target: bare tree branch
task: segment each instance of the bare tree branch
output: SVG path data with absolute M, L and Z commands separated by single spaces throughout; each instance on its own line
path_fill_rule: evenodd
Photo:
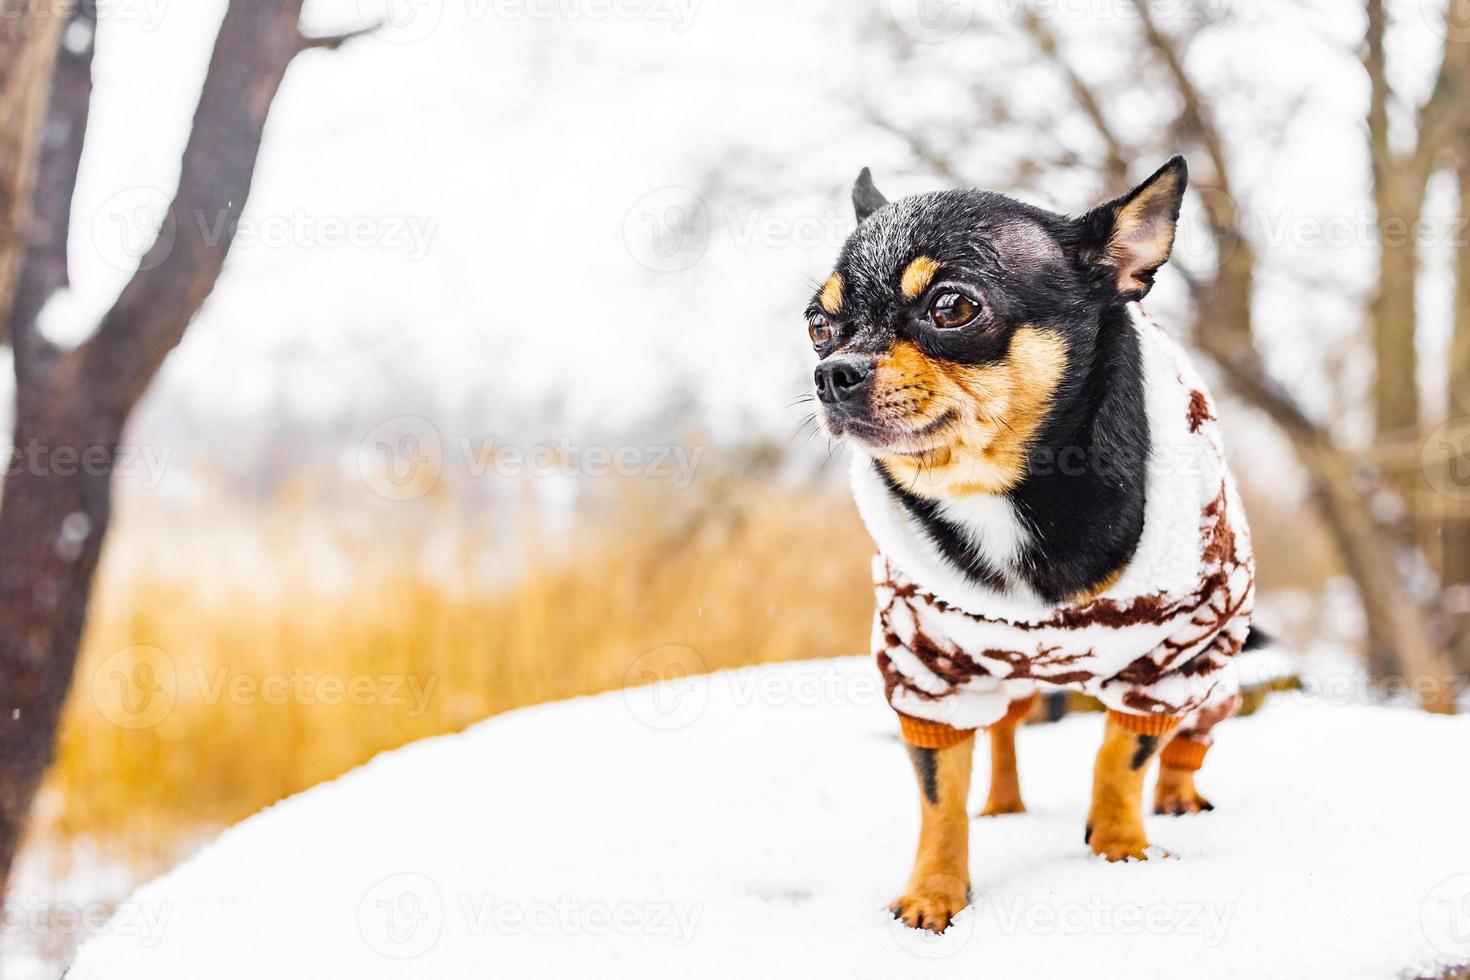
M 1445 42 L 1440 68 L 1431 92 L 1418 111 L 1418 125 L 1416 143 L 1405 165 L 1409 185 L 1422 187 L 1429 179 L 1445 154 L 1450 151 L 1460 129 L 1466 124 L 1470 94 L 1466 89 L 1470 73 L 1470 46 L 1451 38 Z
M 376 33 L 382 26 L 382 22 L 366 27 L 348 32 L 330 35 L 308 35 L 303 33 L 299 34 L 298 46 L 301 50 L 320 49 L 337 50 L 346 43 L 358 38 Z
M 1206 102 L 1184 65 L 1181 51 L 1172 39 L 1158 27 L 1148 3 L 1140 3 L 1135 6 L 1144 36 L 1150 48 L 1159 55 L 1172 79 L 1183 104 L 1183 115 L 1208 155 L 1215 172 L 1215 185 L 1227 196 L 1231 196 L 1227 162 L 1223 139 L 1210 114 Z
M 54 361 L 57 351 L 38 333 L 36 320 L 47 299 L 69 285 L 67 250 L 73 197 L 89 114 L 92 89 L 91 71 L 97 27 L 96 0 L 78 0 L 62 33 L 51 80 L 50 96 L 40 142 L 38 174 L 32 197 L 31 213 L 17 291 L 10 319 L 10 334 L 14 351 L 18 396 L 28 396 L 35 373 Z
M 1021 16 L 1023 26 L 1045 58 L 1054 64 L 1066 83 L 1077 105 L 1087 117 L 1103 143 L 1105 151 L 1104 173 L 1106 189 L 1109 196 L 1117 196 L 1128 189 L 1130 151 L 1119 137 L 1107 118 L 1100 101 L 1090 85 L 1084 80 L 1071 62 L 1061 53 L 1058 40 L 1048 25 L 1028 6 L 1023 5 Z
M 1313 422 L 1284 388 L 1273 382 L 1260 358 L 1241 336 L 1218 330 L 1203 332 L 1198 339 L 1203 349 L 1221 369 L 1236 392 L 1266 413 L 1289 439 L 1310 480 L 1314 500 L 1333 531 L 1339 553 L 1359 587 L 1370 622 L 1386 630 L 1395 642 L 1392 651 L 1404 674 L 1419 681 L 1418 695 L 1426 710 L 1453 714 L 1456 708 L 1453 667 L 1431 631 L 1421 605 L 1398 574 L 1393 543 L 1381 530 L 1366 495 L 1358 489 L 1358 468 L 1322 428 Z
M 865 117 L 874 125 L 903 141 L 913 155 L 939 176 L 957 186 L 971 186 L 974 182 L 959 171 L 950 155 L 937 149 L 916 129 L 900 125 L 872 106 L 868 106 L 864 111 Z
M 1389 140 L 1388 105 L 1391 93 L 1388 81 L 1385 42 L 1387 26 L 1387 15 L 1384 0 L 1366 0 L 1367 25 L 1362 53 L 1362 64 L 1370 84 L 1370 100 L 1367 118 L 1369 154 L 1375 185 L 1381 185 L 1395 168 Z
M 178 188 L 163 220 L 161 232 L 93 336 L 75 352 L 85 366 L 82 372 L 103 382 L 95 396 L 126 412 L 135 404 L 212 290 L 230 250 L 252 184 L 267 113 L 292 58 L 304 49 L 297 24 L 303 0 L 234 0 L 222 24 L 183 157 Z
M 7 326 L 17 285 L 39 155 L 39 136 L 45 115 L 48 88 L 59 35 L 67 13 L 52 4 L 31 4 L 23 0 L 0 0 L 0 330 Z

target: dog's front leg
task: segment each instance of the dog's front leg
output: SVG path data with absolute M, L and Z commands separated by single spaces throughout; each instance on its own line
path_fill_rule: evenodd
M 1145 859 L 1148 843 L 1143 825 L 1142 800 L 1144 779 L 1149 765 L 1177 726 L 1179 719 L 1153 716 L 1131 715 L 1109 710 L 1103 743 L 1096 760 L 1093 791 L 1085 838 L 1094 853 L 1113 861 L 1132 858 Z
M 940 748 L 925 748 L 908 742 L 907 747 L 918 780 L 921 810 L 921 828 L 913 871 L 903 894 L 890 905 L 892 913 L 910 926 L 942 933 L 954 916 L 969 904 L 968 833 L 967 801 L 970 785 L 974 743 L 973 732 L 966 732 L 956 743 Z

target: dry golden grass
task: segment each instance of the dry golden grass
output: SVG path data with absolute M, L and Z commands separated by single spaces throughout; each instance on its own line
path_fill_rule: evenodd
M 32 831 L 41 841 L 83 841 L 144 874 L 163 869 L 215 830 L 408 741 L 451 731 L 510 708 L 642 683 L 665 645 L 691 648 L 705 669 L 865 651 L 872 608 L 866 568 L 872 545 L 843 492 L 821 492 L 757 480 L 714 477 L 683 493 L 636 480 L 598 495 L 568 532 L 553 539 L 496 537 L 475 514 L 477 506 L 442 492 L 408 504 L 369 500 L 347 507 L 306 483 L 255 507 L 234 503 L 166 513 L 139 499 L 122 508 L 108 547 L 53 769 L 38 804 Z M 1272 529 L 1288 522 L 1266 499 L 1251 500 L 1261 562 L 1275 585 L 1313 586 L 1325 576 L 1323 547 L 1284 556 Z M 542 525 L 529 498 L 518 522 L 522 528 Z M 205 499 L 228 499 L 214 488 Z
M 621 687 L 643 654 L 670 643 L 692 648 L 708 669 L 864 650 L 872 611 L 866 576 L 870 545 L 853 509 L 842 498 L 767 485 L 727 483 L 692 505 L 670 493 L 625 492 L 555 547 L 531 539 L 513 547 L 515 574 L 505 574 L 505 545 L 481 530 L 463 530 L 457 504 L 432 499 L 405 506 L 356 528 L 305 495 L 251 512 L 237 506 L 200 522 L 125 511 L 109 546 L 53 770 L 39 806 L 36 834 L 96 841 L 149 872 L 178 858 L 182 844 L 413 739 L 457 730 L 479 719 L 518 706 Z M 229 527 L 267 546 L 263 577 L 229 571 Z M 484 564 L 490 554 L 501 559 L 500 586 L 487 585 Z M 167 562 L 155 550 L 160 539 L 187 550 Z

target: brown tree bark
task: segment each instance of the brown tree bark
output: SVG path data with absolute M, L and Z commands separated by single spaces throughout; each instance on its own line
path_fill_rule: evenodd
M 9 311 L 16 289 L 40 147 L 42 124 L 53 63 L 65 14 L 51 3 L 32 13 L 32 0 L 0 0 L 0 331 L 9 318 Z
M 35 316 L 49 295 L 66 283 L 66 229 L 90 92 L 90 49 L 64 53 L 51 94 L 47 165 L 34 193 L 35 228 L 29 239 L 11 327 L 17 382 L 15 453 L 0 500 L 0 894 L 16 851 L 30 804 L 50 760 L 60 711 L 71 681 L 101 546 L 111 515 L 111 473 L 128 416 L 210 292 L 228 255 L 240 213 L 248 198 L 267 114 L 292 58 L 307 47 L 336 47 L 344 38 L 305 38 L 298 29 L 301 0 L 231 0 L 218 34 L 183 158 L 179 184 L 157 241 L 90 338 L 72 350 L 56 350 L 36 331 Z M 77 16 L 95 19 L 95 10 L 87 6 Z
M 1446 607 L 1456 664 L 1463 673 L 1470 674 L 1470 444 L 1470 439 L 1462 438 L 1454 448 L 1458 450 L 1444 465 L 1458 467 L 1441 486 L 1463 488 L 1463 493 L 1441 502 L 1443 508 L 1441 574 L 1445 587 Z M 1461 131 L 1456 171 L 1459 193 L 1458 224 L 1460 239 L 1455 242 L 1455 284 L 1452 340 L 1447 371 L 1448 418 L 1452 424 L 1470 425 L 1470 240 L 1465 240 L 1470 234 L 1470 126 Z
M 1417 319 L 1417 281 L 1420 268 L 1418 225 L 1423 215 L 1430 178 L 1453 154 L 1470 109 L 1470 46 L 1456 40 L 1450 31 L 1443 46 L 1434 88 L 1418 110 L 1414 145 L 1400 153 L 1391 147 L 1388 108 L 1394 93 L 1389 81 L 1385 41 L 1388 19 L 1385 0 L 1366 0 L 1367 25 L 1362 62 L 1370 84 L 1370 102 L 1366 121 L 1379 245 L 1378 278 L 1369 310 L 1375 358 L 1374 410 L 1377 440 L 1380 445 L 1413 444 L 1420 436 L 1422 423 L 1416 341 Z M 1417 496 L 1422 486 L 1417 466 L 1396 467 L 1384 474 L 1384 483 L 1402 498 L 1407 513 L 1397 529 L 1404 544 L 1433 541 L 1439 531 L 1437 514 L 1420 515 Z
M 1418 429 L 1420 416 L 1415 345 L 1418 251 L 1411 232 L 1422 212 L 1428 176 L 1398 157 L 1390 146 L 1388 107 L 1390 98 L 1385 43 L 1388 20 L 1384 0 L 1368 0 L 1363 64 L 1371 86 L 1367 125 L 1379 248 L 1378 282 L 1370 307 L 1375 361 L 1374 403 L 1376 431 L 1380 441 L 1412 440 Z M 1394 486 L 1411 504 L 1409 480 L 1399 479 Z

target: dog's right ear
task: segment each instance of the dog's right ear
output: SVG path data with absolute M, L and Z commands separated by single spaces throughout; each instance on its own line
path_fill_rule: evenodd
M 854 185 L 852 192 L 852 197 L 857 219 L 860 224 L 874 212 L 889 202 L 874 185 L 869 168 L 863 167 Z
M 1119 296 L 1125 300 L 1142 299 L 1151 289 L 1156 272 L 1171 255 L 1182 199 L 1189 179 L 1184 157 L 1175 156 L 1145 181 L 1123 196 L 1094 209 L 1077 222 L 1082 240 L 1084 261 L 1105 270 Z

